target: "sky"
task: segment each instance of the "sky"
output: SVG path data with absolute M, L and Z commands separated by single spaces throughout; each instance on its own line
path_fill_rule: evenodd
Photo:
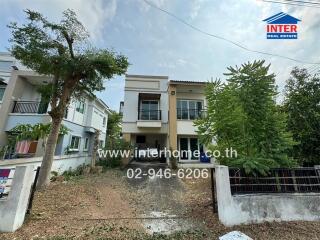
M 91 44 L 97 47 L 112 49 L 127 56 L 130 63 L 127 74 L 152 75 L 164 75 L 173 80 L 182 80 L 205 81 L 218 78 L 225 80 L 224 73 L 228 66 L 235 66 L 253 60 L 264 59 L 271 64 L 270 71 L 276 74 L 276 82 L 281 93 L 293 67 L 313 68 L 317 65 L 304 64 L 277 57 L 264 55 L 248 52 L 229 43 L 200 33 L 162 12 L 149 6 L 142 0 L 16 0 L 1 0 L 0 15 L 0 52 L 8 51 L 10 32 L 6 26 L 13 21 L 24 24 L 25 18 L 24 9 L 38 10 L 50 20 L 59 21 L 63 11 L 69 8 L 74 10 L 80 20 L 89 31 Z M 251 49 L 282 55 L 308 62 L 320 63 L 320 8 L 315 8 L 269 3 L 257 0 L 147 0 L 153 4 L 174 14 L 188 23 L 208 33 L 217 35 L 241 44 Z M 298 40 L 266 40 L 266 24 L 262 20 L 282 11 L 289 14 L 301 20 L 298 25 Z M 119 76 L 105 83 L 106 90 L 96 94 L 102 99 L 114 110 L 119 110 L 119 102 L 124 98 L 124 76 Z

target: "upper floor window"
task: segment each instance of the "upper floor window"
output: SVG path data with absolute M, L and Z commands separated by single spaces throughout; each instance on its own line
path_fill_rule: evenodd
M 184 120 L 193 120 L 199 117 L 203 108 L 203 101 L 199 100 L 177 100 L 177 119 Z
M 0 86 L 0 103 L 2 100 L 4 95 L 5 89 L 5 87 Z
M 107 126 L 106 125 L 106 117 L 103 117 L 103 127 Z
M 78 101 L 76 107 L 76 111 L 82 113 L 83 114 L 85 110 L 85 103 L 81 101 Z
M 159 101 L 155 100 L 142 100 L 140 106 L 139 116 L 139 120 L 160 120 L 161 118 L 159 107 Z

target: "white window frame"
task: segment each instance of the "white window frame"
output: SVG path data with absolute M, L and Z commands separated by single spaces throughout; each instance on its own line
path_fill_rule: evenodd
M 69 150 L 72 151 L 79 151 L 80 150 L 81 142 L 81 136 L 73 135 L 71 135 L 70 140 L 69 146 L 70 146 Z M 71 146 L 72 142 L 72 138 L 74 137 L 79 138 L 78 148 L 77 146 L 77 148 L 73 148 L 73 146 Z
M 180 140 L 181 138 L 185 138 L 188 139 L 188 151 L 192 150 L 191 149 L 190 139 L 192 138 L 196 138 L 198 140 L 197 142 L 198 150 L 200 154 L 200 147 L 199 138 L 195 136 L 179 136 L 178 139 L 178 148 L 180 153 L 179 160 L 181 162 L 200 162 L 200 155 L 198 159 L 192 159 L 190 154 L 189 156 L 188 154 L 188 159 L 182 159 L 181 156 L 181 151 Z
M 83 114 L 85 113 L 86 103 L 83 101 L 77 101 L 76 105 L 76 109 L 75 110 L 80 113 Z
M 197 119 L 198 118 L 193 119 L 190 119 L 190 102 L 195 102 L 196 107 L 197 105 L 198 104 L 196 103 L 201 102 L 201 106 L 202 106 L 201 110 L 205 109 L 204 108 L 204 101 L 201 99 L 177 99 L 177 104 L 178 102 L 179 101 L 183 101 L 187 102 L 188 118 L 184 119 L 183 117 L 182 119 L 182 108 L 178 108 L 178 104 L 176 108 L 177 108 L 177 120 L 193 121 Z M 180 116 L 181 114 L 181 118 L 178 118 L 178 111 L 181 111 Z M 196 110 L 195 108 L 194 110 Z
M 89 147 L 89 138 L 87 137 L 85 138 L 84 139 L 84 144 L 83 151 L 88 151 Z
M 142 100 L 144 99 L 140 100 L 140 105 L 139 103 L 140 107 L 139 112 L 138 114 L 143 114 L 142 113 L 142 106 L 143 102 L 157 102 L 157 112 L 158 110 L 157 114 L 157 118 L 160 118 L 159 113 L 160 115 L 160 101 L 157 99 L 148 100 L 150 99 L 146 100 Z M 150 111 L 149 113 L 149 120 L 146 121 L 149 121 L 150 119 Z M 150 110 L 150 105 L 149 107 L 149 112 Z M 140 118 L 141 118 L 141 115 L 140 116 Z M 140 119 L 141 120 L 143 119 Z

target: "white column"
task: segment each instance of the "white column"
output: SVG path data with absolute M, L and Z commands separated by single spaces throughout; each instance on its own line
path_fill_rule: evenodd
M 219 220 L 223 223 L 227 225 L 228 225 L 230 216 L 230 210 L 232 207 L 232 203 L 233 205 L 232 199 L 230 183 L 229 174 L 229 170 L 227 166 L 225 166 L 219 165 L 215 167 L 216 187 L 217 198 L 218 208 L 218 212 Z

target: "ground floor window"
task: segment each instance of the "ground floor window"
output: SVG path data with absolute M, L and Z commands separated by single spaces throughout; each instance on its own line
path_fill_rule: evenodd
M 71 136 L 70 149 L 72 151 L 78 151 L 79 149 L 81 138 L 82 137 L 76 136 Z
M 99 148 L 104 148 L 104 142 L 105 141 L 101 140 L 99 142 Z
M 89 138 L 85 138 L 84 147 L 84 151 L 88 151 L 89 143 Z
M 200 156 L 200 152 L 204 151 L 203 150 L 203 148 L 201 144 L 199 144 L 198 138 L 194 137 L 180 137 L 179 140 L 179 146 L 180 156 L 180 160 L 199 160 Z
M 2 100 L 4 95 L 5 89 L 5 87 L 4 86 L 0 86 L 0 103 Z

